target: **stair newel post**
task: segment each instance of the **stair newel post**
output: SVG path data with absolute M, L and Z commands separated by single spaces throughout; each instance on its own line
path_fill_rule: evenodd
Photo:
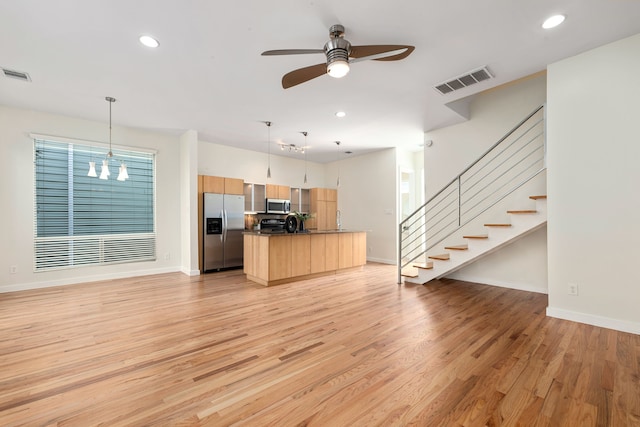
M 461 175 L 458 175 L 457 181 L 458 189 L 458 227 L 462 226 L 461 225 L 461 206 L 462 202 L 461 201 Z
M 398 285 L 402 284 L 402 275 L 401 277 L 402 271 L 402 247 L 403 237 L 402 233 L 403 229 L 403 223 L 402 221 L 399 225 L 398 230 L 398 249 L 397 272 L 397 283 Z

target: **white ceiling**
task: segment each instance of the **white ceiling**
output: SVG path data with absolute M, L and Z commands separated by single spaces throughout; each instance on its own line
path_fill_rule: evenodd
M 308 160 L 322 162 L 336 160 L 336 140 L 342 141 L 340 150 L 361 154 L 369 150 L 395 146 L 418 149 L 425 131 L 460 122 L 461 118 L 446 104 L 547 68 L 547 64 L 640 32 L 640 1 L 622 0 L 399 0 L 394 2 L 377 0 L 273 0 L 218 1 L 204 0 L 36 0 L 0 1 L 0 67 L 29 73 L 33 82 L 26 83 L 0 75 L 0 104 L 108 122 L 108 105 L 104 96 L 114 96 L 113 124 L 175 133 L 194 128 L 202 140 L 266 153 L 267 129 L 262 121 L 272 121 L 271 142 L 305 145 L 300 131 L 308 131 Z M 328 27 L 338 22 L 346 27 L 345 38 L 353 44 L 408 44 L 417 47 L 409 57 L 397 62 L 365 61 L 352 65 L 350 74 L 341 80 L 324 76 L 284 91 L 280 84 L 283 73 L 325 61 L 323 55 L 260 56 L 266 49 L 321 48 L 328 39 Z M 432 86 L 484 65 L 496 78 L 444 96 L 435 91 Z M 542 30 L 541 22 L 555 13 L 567 14 L 566 22 L 553 30 Z M 162 44 L 153 51 L 137 42 L 142 33 L 154 35 Z M 339 120 L 333 114 L 342 109 L 348 116 Z

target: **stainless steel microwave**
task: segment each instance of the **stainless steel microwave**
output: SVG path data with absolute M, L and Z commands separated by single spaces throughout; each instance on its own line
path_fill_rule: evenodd
M 266 198 L 266 213 L 277 214 L 286 214 L 290 212 L 290 200 L 278 199 L 272 199 Z

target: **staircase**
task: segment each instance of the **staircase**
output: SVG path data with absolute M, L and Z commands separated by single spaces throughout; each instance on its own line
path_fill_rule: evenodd
M 546 194 L 546 145 L 544 105 L 539 107 L 508 132 L 488 150 L 419 208 L 399 224 L 398 261 L 398 283 L 407 282 L 423 284 L 451 273 L 529 233 L 546 225 L 546 195 L 529 196 L 533 194 Z
M 546 225 L 547 219 L 546 210 L 547 202 L 546 195 L 530 196 L 535 203 L 535 209 L 513 210 L 506 211 L 510 221 L 502 223 L 489 223 L 483 224 L 483 229 L 479 234 L 469 233 L 471 234 L 462 233 L 449 239 L 454 242 L 458 241 L 465 243 L 444 245 L 441 252 L 434 248 L 433 253 L 427 255 L 428 261 L 424 262 L 413 263 L 411 267 L 405 268 L 401 274 L 404 279 L 404 283 L 424 284 L 432 280 L 441 278 L 456 271 L 488 254 L 493 252 L 526 235 Z

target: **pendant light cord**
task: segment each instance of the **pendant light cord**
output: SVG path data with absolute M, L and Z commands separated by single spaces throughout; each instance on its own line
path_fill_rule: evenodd
M 111 97 L 107 97 L 105 98 L 109 103 L 109 152 L 107 153 L 107 157 L 109 158 L 113 157 L 112 148 L 112 105 L 116 100 L 115 98 Z

